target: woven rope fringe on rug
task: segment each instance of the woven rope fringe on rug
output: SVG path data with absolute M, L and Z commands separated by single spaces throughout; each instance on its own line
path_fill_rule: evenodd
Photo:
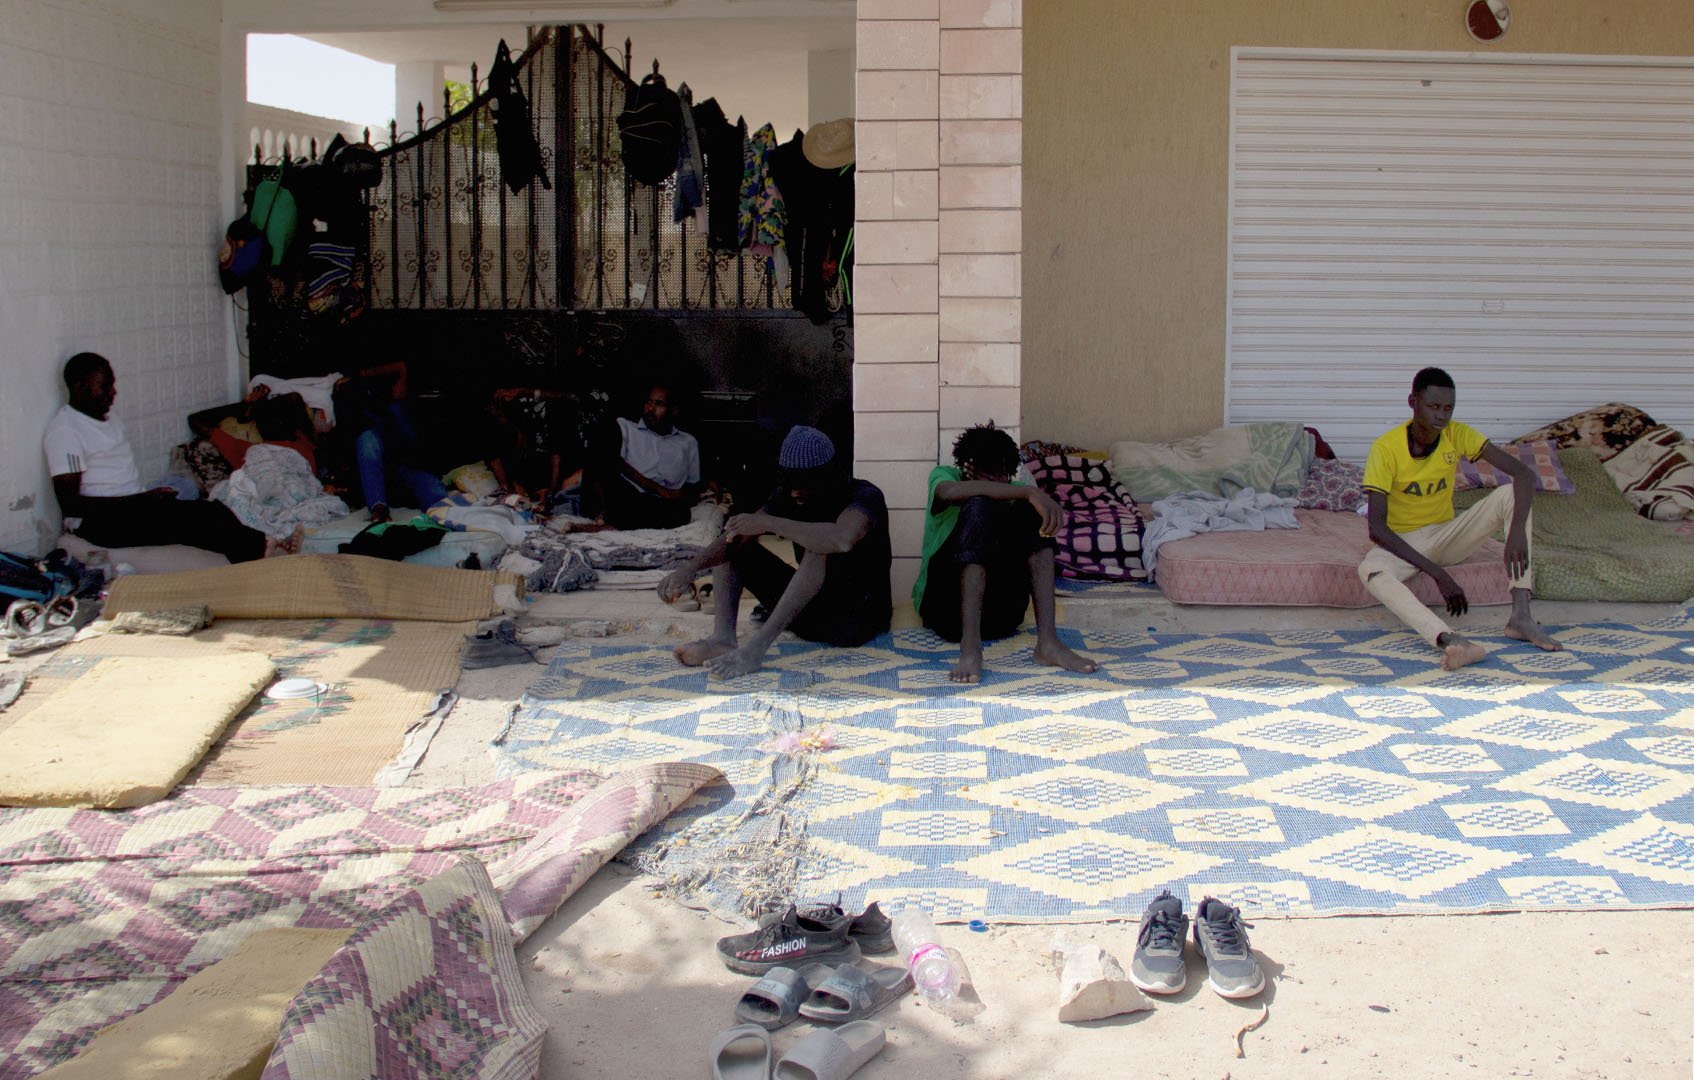
M 1302 915 L 1694 906 L 1694 623 L 1682 615 L 1655 623 L 1555 628 L 1568 649 L 1548 654 L 1499 637 L 1486 663 L 1447 673 L 1414 635 L 1366 630 L 1181 636 L 1091 631 L 1066 637 L 1102 666 L 1096 676 L 1063 675 L 1033 663 L 1028 634 L 990 646 L 984 683 L 963 688 L 947 681 L 955 648 L 926 631 L 900 631 L 853 650 L 782 644 L 761 673 L 717 684 L 657 647 L 568 645 L 531 689 L 495 751 L 504 769 L 617 768 L 679 758 L 713 764 L 727 776 L 625 853 L 681 898 L 739 917 L 793 896 L 921 903 L 942 918 L 1035 922 L 1134 918 L 1157 889 L 1224 897 L 1252 912 Z

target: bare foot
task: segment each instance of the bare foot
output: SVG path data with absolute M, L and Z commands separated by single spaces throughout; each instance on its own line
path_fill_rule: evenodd
M 1559 651 L 1563 649 L 1562 644 L 1547 634 L 1534 619 L 1520 620 L 1514 617 L 1507 622 L 1504 633 L 1508 638 L 1528 642 L 1545 651 Z
M 1441 665 L 1443 669 L 1451 671 L 1476 663 L 1486 658 L 1488 653 L 1484 647 L 1457 634 L 1449 634 L 1446 644 L 1442 647 L 1443 655 Z
M 973 648 L 961 647 L 960 659 L 949 672 L 949 678 L 951 682 L 974 684 L 980 682 L 983 663 L 983 653 L 980 645 Z
M 726 641 L 715 638 L 707 638 L 677 646 L 672 652 L 683 666 L 698 667 L 713 659 L 735 650 L 737 644 L 733 641 Z
M 1093 661 L 1076 653 L 1056 640 L 1050 643 L 1039 642 L 1034 650 L 1034 658 L 1038 664 L 1061 667 L 1066 670 L 1081 673 L 1092 673 L 1098 670 L 1098 665 Z
M 297 525 L 289 537 L 281 539 L 267 536 L 264 557 L 268 558 L 295 554 L 300 551 L 306 532 L 304 525 Z
M 743 646 L 731 650 L 717 657 L 707 665 L 709 678 L 725 680 L 759 671 L 762 666 L 762 655 Z

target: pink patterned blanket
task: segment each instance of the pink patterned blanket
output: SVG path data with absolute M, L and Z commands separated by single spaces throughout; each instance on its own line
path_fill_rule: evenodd
M 1146 520 L 1129 492 L 1113 479 L 1105 463 L 1074 454 L 1056 453 L 1026 463 L 1036 483 L 1066 511 L 1066 523 L 1057 536 L 1056 566 L 1063 577 L 1074 579 L 1145 582 L 1149 578 L 1140 555 Z
M 721 774 L 709 766 L 673 763 L 642 767 L 607 778 L 591 772 L 532 773 L 476 788 L 436 790 L 309 787 L 183 790 L 172 799 L 131 811 L 0 810 L 0 1080 L 31 1076 L 73 1055 L 98 1030 L 161 999 L 185 978 L 222 957 L 254 930 L 278 926 L 352 927 L 470 855 L 487 866 L 515 941 L 527 936 L 612 855 Z

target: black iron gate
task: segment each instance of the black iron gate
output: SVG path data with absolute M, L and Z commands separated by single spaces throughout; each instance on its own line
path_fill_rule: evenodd
M 714 250 L 692 218 L 673 216 L 674 177 L 654 186 L 635 181 L 624 172 L 616 120 L 634 83 L 595 30 L 560 25 L 535 31 L 515 64 L 548 186 L 533 181 L 516 193 L 504 181 L 495 126 L 496 95 L 474 67 L 468 101 L 443 96 L 440 122 L 429 123 L 420 102 L 415 134 L 403 136 L 396 121 L 381 149 L 382 181 L 362 194 L 357 260 L 366 285 L 362 312 L 313 313 L 303 301 L 308 273 L 297 268 L 249 291 L 250 369 L 287 376 L 354 370 L 401 358 L 429 373 L 419 382 L 466 397 L 490 385 L 527 385 L 563 390 L 584 404 L 616 408 L 617 379 L 637 378 L 655 361 L 686 369 L 700 397 L 700 422 L 751 425 L 766 439 L 795 421 L 822 425 L 850 452 L 852 335 L 849 310 L 818 326 L 791 307 L 791 290 L 778 286 L 770 261 L 747 250 Z M 248 186 L 277 166 L 255 158 Z M 708 190 L 705 198 L 739 200 L 740 192 Z
M 650 186 L 627 177 L 619 152 L 616 119 L 632 84 L 627 73 L 586 28 L 565 26 L 542 30 L 516 62 L 517 78 L 526 96 L 550 190 L 532 182 L 515 195 L 504 182 L 494 130 L 495 95 L 472 74 L 472 101 L 426 129 L 420 104 L 420 133 L 404 139 L 391 130 L 391 146 L 383 151 L 384 181 L 367 196 L 373 307 L 424 309 L 775 309 L 788 307 L 788 291 L 777 287 L 768 258 L 710 248 L 691 216 L 677 222 L 672 212 L 675 178 Z M 739 191 L 708 191 L 705 198 L 739 200 Z

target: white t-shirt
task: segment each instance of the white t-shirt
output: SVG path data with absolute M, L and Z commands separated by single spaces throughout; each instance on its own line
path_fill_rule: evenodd
M 43 438 L 49 476 L 81 473 L 81 494 L 96 497 L 116 497 L 138 494 L 143 490 L 134 454 L 121 421 L 114 417 L 99 421 L 66 403 L 50 420 Z
M 618 423 L 622 432 L 621 458 L 633 468 L 663 486 L 672 489 L 700 482 L 701 470 L 698 444 L 694 437 L 673 427 L 668 433 L 661 435 L 647 427 L 644 421 L 634 421 L 619 417 Z

